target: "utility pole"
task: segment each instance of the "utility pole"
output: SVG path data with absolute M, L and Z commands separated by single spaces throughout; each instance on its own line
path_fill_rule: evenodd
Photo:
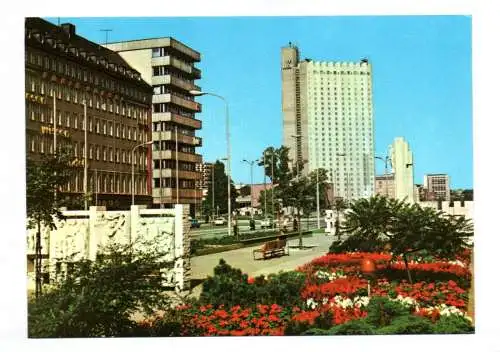
M 101 32 L 105 32 L 105 45 L 109 44 L 108 43 L 108 36 L 109 32 L 114 31 L 111 29 L 100 29 Z

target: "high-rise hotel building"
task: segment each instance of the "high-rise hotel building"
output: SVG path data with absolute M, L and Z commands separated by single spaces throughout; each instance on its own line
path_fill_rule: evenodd
M 299 48 L 291 44 L 281 49 L 283 131 L 283 145 L 290 147 L 290 157 L 295 166 L 297 160 L 304 165 L 304 174 L 319 168 L 328 169 L 330 177 L 329 182 L 333 182 L 335 196 L 352 199 L 374 195 L 375 180 L 372 87 L 372 66 L 365 58 L 359 62 L 318 62 L 308 59 L 300 60 Z
M 119 53 L 124 60 L 141 73 L 144 80 L 153 86 L 152 108 L 153 172 L 153 203 L 157 206 L 171 206 L 176 203 L 191 204 L 192 213 L 196 204 L 200 204 L 202 197 L 202 191 L 196 187 L 196 181 L 201 178 L 201 174 L 196 169 L 196 165 L 202 162 L 202 156 L 196 153 L 196 147 L 201 146 L 201 139 L 195 135 L 196 130 L 201 129 L 202 123 L 197 119 L 195 114 L 201 112 L 201 106 L 188 91 L 193 90 L 201 90 L 194 82 L 201 77 L 201 72 L 194 64 L 200 61 L 200 53 L 170 37 L 146 39 L 106 44 L 106 47 Z
M 146 204 L 151 203 L 151 151 L 149 146 L 137 147 L 151 138 L 151 100 L 152 88 L 141 78 L 140 74 L 126 63 L 118 54 L 76 34 L 75 26 L 69 23 L 58 26 L 39 18 L 26 18 L 25 23 L 25 93 L 26 115 L 26 157 L 37 162 L 43 155 L 52 154 L 64 146 L 71 147 L 77 160 L 75 176 L 60 191 L 60 196 L 70 200 L 82 199 L 86 188 L 89 205 L 103 205 L 110 209 L 127 209 L 131 206 L 132 183 L 132 164 L 135 160 L 135 203 Z M 84 166 L 87 159 L 87 183 L 85 188 Z M 73 207 L 82 208 L 76 201 Z

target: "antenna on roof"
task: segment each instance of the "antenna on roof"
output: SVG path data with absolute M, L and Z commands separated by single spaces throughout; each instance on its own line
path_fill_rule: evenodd
M 109 44 L 108 43 L 108 33 L 114 30 L 110 29 L 100 29 L 101 32 L 105 32 L 105 45 Z

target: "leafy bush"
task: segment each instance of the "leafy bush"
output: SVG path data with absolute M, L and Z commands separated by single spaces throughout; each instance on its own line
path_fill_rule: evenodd
M 386 326 L 391 324 L 394 319 L 408 315 L 410 313 L 409 309 L 398 302 L 391 301 L 386 297 L 372 297 L 367 307 L 368 315 L 365 321 L 370 325 L 378 328 Z
M 238 305 L 244 306 L 258 304 L 269 304 L 288 305 L 299 304 L 300 300 L 300 293 L 305 283 L 305 274 L 298 272 L 284 272 L 277 274 L 270 274 L 267 280 L 262 276 L 255 279 L 254 283 L 250 284 L 248 281 L 248 276 L 239 269 L 232 268 L 222 258 L 219 263 L 214 269 L 214 276 L 207 279 L 203 284 L 203 288 L 200 298 L 200 304 L 211 304 L 215 306 L 223 305 L 227 307 Z
M 75 262 L 72 272 L 68 274 L 66 278 L 55 284 L 55 287 L 38 298 L 28 302 L 28 336 L 33 337 L 89 337 L 112 336 L 132 336 L 138 327 L 132 317 L 134 313 L 143 312 L 148 313 L 166 306 L 169 301 L 163 293 L 163 281 L 158 273 L 166 265 L 159 259 L 165 254 L 144 247 L 140 250 L 136 247 L 110 244 L 95 261 L 83 261 Z
M 373 327 L 368 323 L 366 319 L 356 319 L 347 322 L 343 324 L 335 326 L 328 331 L 328 335 L 371 335 L 375 333 Z
M 465 334 L 474 332 L 474 328 L 469 320 L 464 317 L 459 316 L 455 315 L 449 316 L 443 316 L 435 323 L 434 330 L 435 334 Z
M 376 334 L 392 335 L 399 334 L 430 334 L 434 332 L 434 327 L 432 323 L 428 319 L 421 317 L 409 314 L 396 318 L 392 320 L 391 324 L 386 326 L 382 327 L 376 331 Z

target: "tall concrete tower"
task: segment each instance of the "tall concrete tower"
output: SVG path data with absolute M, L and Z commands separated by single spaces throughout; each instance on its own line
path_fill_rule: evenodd
M 413 203 L 415 201 L 414 196 L 413 161 L 413 154 L 410 149 L 409 144 L 405 141 L 403 137 L 396 137 L 393 143 L 390 147 L 391 161 L 394 174 L 395 198 L 401 200 L 405 199 L 409 202 Z
M 281 49 L 282 91 L 283 133 L 283 144 L 291 149 L 290 156 L 294 163 L 298 159 L 304 163 L 304 174 L 319 168 L 328 169 L 334 188 L 334 195 L 349 199 L 373 196 L 375 179 L 373 123 L 371 64 L 365 58 L 359 62 L 316 62 L 310 59 L 300 60 L 298 47 L 290 45 Z

